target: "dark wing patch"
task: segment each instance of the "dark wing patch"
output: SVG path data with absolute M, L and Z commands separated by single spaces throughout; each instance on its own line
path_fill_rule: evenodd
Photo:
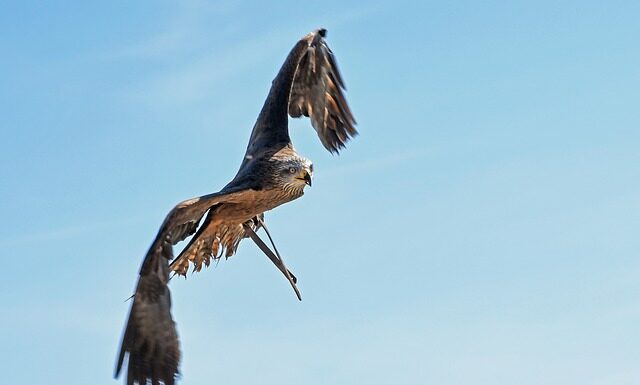
M 357 135 L 356 122 L 344 96 L 343 91 L 345 87 L 337 66 L 334 55 L 324 40 L 324 30 L 320 30 L 310 42 L 304 55 L 300 59 L 291 89 L 288 109 L 290 116 L 295 117 L 305 116 L 310 117 L 312 125 L 316 131 L 324 147 L 333 153 L 338 153 L 350 138 Z
M 171 244 L 164 242 L 162 246 L 148 255 L 147 271 L 140 276 L 123 339 L 116 370 L 116 377 L 120 373 L 125 355 L 128 354 L 127 380 L 128 385 L 138 384 L 143 385 L 149 383 L 156 385 L 161 382 L 166 385 L 173 385 L 178 372 L 180 357 L 179 342 L 175 325 L 170 312 L 171 304 L 170 292 L 167 286 L 168 276 L 168 257 L 172 256 Z
M 161 382 L 167 385 L 173 385 L 178 374 L 180 351 L 176 327 L 170 311 L 171 305 L 170 292 L 167 285 L 169 280 L 169 263 L 173 258 L 173 245 L 195 233 L 204 214 L 213 206 L 222 202 L 233 200 L 244 188 L 240 187 L 192 199 L 182 202 L 172 209 L 165 219 L 143 262 L 136 290 L 122 341 L 115 374 L 116 378 L 122 369 L 125 358 L 128 354 L 127 384 L 155 385 Z

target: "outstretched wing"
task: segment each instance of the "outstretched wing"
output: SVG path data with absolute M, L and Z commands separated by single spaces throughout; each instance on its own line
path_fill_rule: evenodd
M 347 141 L 358 133 L 355 127 L 356 122 L 344 96 L 345 85 L 337 66 L 334 55 L 324 40 L 325 30 L 320 30 L 318 33 L 321 37 L 309 45 L 299 62 L 290 94 L 288 108 L 290 116 L 295 117 L 305 116 L 310 118 L 312 124 L 325 148 L 331 152 L 337 153 L 340 149 L 344 148 Z
M 306 35 L 293 47 L 273 82 L 268 96 L 254 126 L 245 156 L 245 162 L 258 156 L 265 151 L 273 151 L 290 144 L 288 128 L 288 116 L 296 117 L 305 116 L 309 117 L 323 145 L 332 153 L 338 153 L 350 138 L 357 135 L 356 122 L 344 96 L 344 83 L 338 70 L 334 56 L 324 40 L 326 29 L 320 29 Z
M 156 250 L 151 250 L 145 261 L 145 268 L 140 275 L 122 342 L 116 370 L 116 378 L 121 371 L 125 355 L 128 354 L 127 385 L 136 384 L 145 385 L 149 382 L 154 385 L 161 383 L 168 385 L 173 385 L 178 372 L 178 367 L 180 359 L 180 348 L 176 328 L 170 312 L 171 304 L 170 293 L 167 284 L 169 277 L 167 260 L 172 257 L 172 245 L 165 240 Z
M 145 385 L 149 382 L 154 385 L 158 384 L 173 385 L 178 372 L 180 357 L 180 350 L 176 328 L 170 311 L 171 305 L 170 293 L 167 285 L 169 280 L 169 261 L 173 259 L 173 245 L 195 233 L 204 214 L 214 206 L 240 198 L 246 189 L 238 187 L 226 189 L 219 193 L 211 194 L 185 201 L 177 205 L 167 216 L 147 253 L 140 270 L 139 279 L 122 341 L 115 374 L 117 378 L 123 366 L 125 355 L 128 355 L 127 385 L 136 384 Z

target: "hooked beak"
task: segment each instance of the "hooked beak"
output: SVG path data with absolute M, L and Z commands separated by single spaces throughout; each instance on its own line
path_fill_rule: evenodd
M 312 185 L 312 180 L 311 176 L 309 172 L 305 171 L 304 180 L 307 185 L 311 187 Z
M 312 178 L 310 172 L 307 170 L 302 170 L 298 176 L 296 176 L 296 179 L 304 181 L 308 186 L 311 186 L 312 184 Z

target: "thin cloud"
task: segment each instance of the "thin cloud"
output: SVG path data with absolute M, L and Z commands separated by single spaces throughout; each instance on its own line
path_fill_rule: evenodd
M 352 175 L 355 173 L 365 173 L 370 171 L 383 169 L 400 164 L 412 162 L 429 154 L 434 151 L 427 149 L 421 149 L 419 150 L 387 154 L 383 156 L 365 159 L 361 161 L 355 162 L 334 167 L 324 172 L 323 173 L 328 177 L 340 175 Z
M 263 28 L 247 40 L 235 42 L 231 41 L 223 49 L 218 45 L 212 46 L 202 39 L 209 33 L 210 16 L 215 13 L 226 13 L 232 5 L 203 8 L 202 2 L 191 2 L 190 6 L 182 10 L 165 30 L 145 40 L 118 49 L 111 53 L 111 58 L 140 59 L 154 59 L 170 63 L 176 56 L 181 56 L 182 63 L 154 74 L 125 88 L 122 96 L 128 101 L 154 106 L 192 103 L 202 99 L 220 87 L 223 83 L 263 62 L 273 54 L 273 42 L 290 40 L 307 29 L 299 27 L 301 20 L 294 20 L 286 25 L 280 25 L 270 30 Z M 382 3 L 374 7 L 356 8 L 342 12 L 338 17 L 331 18 L 329 25 L 320 18 L 316 21 L 305 25 L 333 27 L 365 18 L 381 11 Z M 208 50 L 194 55 L 192 51 L 202 45 L 209 46 Z M 232 40 L 234 34 L 228 34 Z M 233 30 L 233 25 L 227 28 Z
M 141 220 L 142 218 L 129 217 L 121 220 L 97 222 L 77 224 L 27 233 L 20 234 L 0 240 L 1 243 L 8 246 L 13 246 L 25 244 L 47 242 L 72 240 L 86 234 L 98 231 L 102 231 L 134 222 Z
M 279 39 L 282 33 L 277 30 L 265 33 L 261 33 L 254 38 L 236 45 L 232 48 L 225 51 L 211 51 L 195 58 L 190 62 L 174 70 L 169 70 L 147 79 L 130 87 L 124 92 L 132 101 L 147 104 L 178 104 L 194 102 L 203 98 L 215 90 L 217 86 L 241 72 L 246 71 L 265 59 L 272 53 L 269 42 Z

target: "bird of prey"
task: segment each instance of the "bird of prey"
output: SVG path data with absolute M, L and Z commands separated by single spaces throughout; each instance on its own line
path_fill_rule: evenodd
M 295 151 L 290 139 L 288 129 L 288 117 L 308 116 L 324 147 L 332 153 L 338 153 L 350 138 L 356 136 L 355 121 L 343 94 L 344 82 L 339 72 L 332 52 L 325 42 L 326 29 L 319 29 L 308 34 L 295 44 L 273 82 L 267 98 L 253 128 L 244 158 L 236 175 L 221 191 L 187 200 L 176 205 L 165 218 L 143 261 L 117 361 L 116 378 L 121 371 L 128 355 L 126 383 L 143 385 L 147 383 L 173 385 L 178 373 L 180 350 L 177 332 L 170 310 L 171 302 L 168 286 L 171 272 L 184 276 L 192 264 L 194 271 L 200 271 L 203 265 L 208 266 L 212 259 L 233 255 L 242 239 L 251 238 L 276 265 L 289 281 L 300 299 L 295 278 L 286 267 L 271 240 L 275 253 L 257 236 L 256 231 L 265 227 L 263 213 L 302 196 L 307 185 L 311 186 L 313 170 L 312 162 Z M 178 256 L 174 258 L 173 245 L 194 235 Z

